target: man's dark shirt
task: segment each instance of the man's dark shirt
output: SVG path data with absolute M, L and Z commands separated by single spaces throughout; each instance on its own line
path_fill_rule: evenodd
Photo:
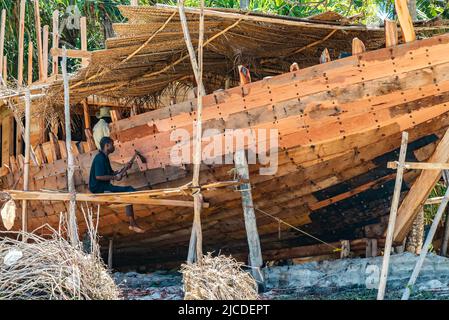
M 110 189 L 111 185 L 110 181 L 101 181 L 96 179 L 97 176 L 110 176 L 114 174 L 110 164 L 109 158 L 104 153 L 100 151 L 95 157 L 92 163 L 90 172 L 89 185 L 89 190 L 93 193 L 104 193 L 105 191 Z

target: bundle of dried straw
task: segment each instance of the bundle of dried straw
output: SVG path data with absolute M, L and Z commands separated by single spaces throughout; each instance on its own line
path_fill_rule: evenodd
M 183 278 L 185 297 L 186 300 L 254 300 L 258 299 L 258 287 L 256 282 L 250 274 L 242 269 L 243 264 L 238 262 L 233 257 L 227 257 L 222 255 L 215 257 L 210 253 L 203 257 L 201 263 L 189 264 L 182 265 L 181 271 Z
M 51 233 L 45 238 L 32 233 L 26 234 L 27 242 L 9 237 L 0 237 L 0 299 L 15 299 L 44 300 L 53 299 L 64 300 L 119 299 L 119 291 L 102 260 L 99 255 L 98 248 L 95 244 L 97 239 L 93 239 L 94 233 L 90 233 L 92 242 L 91 253 L 84 252 L 78 247 L 74 247 L 62 236 L 61 229 L 57 231 L 47 226 Z M 90 219 L 89 227 L 94 226 Z

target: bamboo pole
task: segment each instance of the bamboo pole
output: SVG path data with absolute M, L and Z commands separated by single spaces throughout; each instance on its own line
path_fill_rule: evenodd
M 59 12 L 60 11 L 56 10 L 53 13 L 52 17 L 53 23 L 53 27 L 52 31 L 53 33 L 52 44 L 52 48 L 56 50 L 59 46 Z M 52 75 L 57 75 L 58 73 L 58 57 L 53 55 L 52 60 Z
M 23 84 L 23 68 L 24 60 L 23 62 L 24 56 L 24 40 L 25 18 L 25 0 L 21 0 L 20 4 L 19 25 L 19 38 L 18 47 L 19 45 L 18 54 L 18 85 L 20 88 Z
M 131 6 L 138 6 L 139 4 L 139 0 L 131 0 Z
M 391 251 L 396 220 L 400 197 L 401 192 L 404 169 L 404 164 L 406 157 L 407 146 L 408 140 L 408 133 L 403 131 L 399 159 L 399 165 L 397 170 L 394 190 L 392 202 L 391 206 L 385 246 L 381 273 L 379 282 L 379 286 L 378 291 L 377 300 L 383 300 L 384 298 L 389 266 L 389 263 Z
M 81 17 L 80 21 L 81 35 L 81 50 L 86 51 L 88 50 L 87 41 L 87 24 L 86 17 Z M 81 63 L 82 67 L 87 67 L 89 62 L 90 61 L 86 58 L 83 58 Z
M 42 35 L 40 13 L 39 0 L 34 0 L 35 23 L 36 32 L 37 48 L 38 63 L 39 71 L 39 80 L 43 80 L 44 78 L 43 54 Z
M 178 8 L 180 17 L 180 21 L 182 26 L 184 38 L 188 50 L 191 63 L 197 85 L 203 96 L 205 95 L 205 91 L 204 86 L 202 82 L 199 77 L 199 73 L 198 60 L 197 62 L 195 51 L 193 47 L 190 35 L 186 18 L 185 13 L 184 4 L 184 0 L 178 0 Z M 204 13 L 204 9 L 202 12 Z M 200 15 L 201 17 L 201 12 Z
M 197 61 L 191 40 L 187 22 L 184 10 L 184 0 L 178 0 L 178 6 L 184 37 L 189 53 L 193 71 L 194 72 L 198 90 L 198 103 L 194 142 L 193 165 L 193 170 L 192 187 L 195 188 L 193 193 L 194 203 L 194 218 L 187 261 L 192 264 L 195 254 L 197 263 L 200 263 L 203 255 L 202 248 L 201 211 L 203 204 L 203 198 L 199 184 L 199 178 L 201 162 L 202 119 L 203 98 L 206 94 L 202 80 L 203 70 L 203 55 L 204 33 L 204 0 L 201 0 L 200 7 L 199 39 L 198 48 L 198 61 Z M 195 253 L 192 251 L 195 247 Z
M 49 42 L 49 26 L 47 25 L 46 24 L 43 28 L 43 76 L 42 80 L 44 80 L 45 81 L 48 77 L 48 66 Z
M 31 40 L 28 45 L 28 67 L 27 65 L 28 70 L 28 74 L 27 81 L 29 87 L 33 82 L 33 43 Z
M 29 182 L 30 153 L 31 148 L 30 143 L 30 136 L 31 114 L 31 102 L 30 93 L 29 89 L 26 89 L 25 94 L 25 158 L 24 162 L 23 185 L 23 190 L 28 192 Z M 25 241 L 27 240 L 25 234 L 28 230 L 28 226 L 27 207 L 28 203 L 27 200 L 22 200 L 22 231 L 23 233 L 22 240 Z
M 439 207 L 437 212 L 434 218 L 426 239 L 417 262 L 407 285 L 403 293 L 401 300 L 408 300 L 410 296 L 413 287 L 419 274 L 427 254 L 431 245 L 436 232 L 444 212 L 446 208 L 449 201 L 449 187 L 447 189 L 442 202 Z
M 65 127 L 67 155 L 67 166 L 68 176 L 67 174 L 69 192 L 71 196 L 69 207 L 69 231 L 70 239 L 72 246 L 77 247 L 79 244 L 79 240 L 77 227 L 76 214 L 76 194 L 74 180 L 74 159 L 71 147 L 72 146 L 71 131 L 70 106 L 69 87 L 69 79 L 67 71 L 67 56 L 65 46 L 63 50 L 63 55 L 61 65 L 63 75 L 64 89 L 64 99 Z
M 4 50 L 5 37 L 6 19 L 6 9 L 3 9 L 1 15 L 0 35 L 0 75 L 3 76 L 3 68 Z

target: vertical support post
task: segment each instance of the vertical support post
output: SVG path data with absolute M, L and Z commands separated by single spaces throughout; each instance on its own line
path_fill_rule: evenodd
M 89 111 L 88 106 L 88 104 L 86 100 L 83 100 L 82 102 L 83 106 L 83 110 L 84 118 L 85 129 L 91 129 L 91 123 Z
M 394 21 L 386 19 L 384 22 L 385 33 L 385 37 L 386 47 L 390 47 L 395 46 L 398 44 L 398 34 L 397 23 Z
M 416 35 L 415 33 L 413 24 L 408 7 L 407 0 L 395 0 L 395 6 L 399 22 L 400 22 L 401 27 L 405 42 L 411 42 L 415 40 L 416 40 Z
M 394 232 L 401 191 L 404 169 L 404 164 L 406 157 L 408 138 L 408 133 L 403 131 L 402 136 L 402 140 L 400 149 L 399 162 L 397 170 L 396 178 L 390 213 L 384 252 L 381 274 L 380 276 L 377 300 L 383 300 L 384 298 L 389 266 L 389 263 L 392 246 Z
M 52 16 L 53 24 L 52 33 L 53 31 L 52 46 L 56 50 L 59 46 L 59 11 L 55 9 Z M 52 75 L 57 75 L 58 73 L 58 57 L 53 55 L 52 60 Z
M 81 17 L 80 19 L 80 23 L 81 43 L 81 50 L 86 51 L 88 50 L 87 39 L 87 24 L 86 17 Z M 87 67 L 89 62 L 87 58 L 83 58 L 81 63 L 82 67 Z
M 25 91 L 25 157 L 24 166 L 23 187 L 24 191 L 28 191 L 29 183 L 29 177 L 30 155 L 30 148 L 31 150 L 30 141 L 30 135 L 31 113 L 31 101 L 30 92 L 28 88 Z M 22 238 L 23 242 L 27 240 L 25 234 L 28 230 L 27 204 L 28 206 L 27 200 L 22 200 L 22 231 L 23 233 Z
M 69 80 L 67 70 L 67 52 L 64 46 L 63 53 L 63 58 L 61 64 L 63 74 L 64 90 L 64 103 L 65 119 L 66 141 L 67 154 L 68 178 L 68 187 L 70 195 L 69 214 L 69 231 L 70 239 L 72 246 L 77 247 L 79 244 L 79 239 L 77 227 L 76 214 L 76 195 L 74 179 L 74 159 L 73 154 L 71 148 L 72 145 L 71 140 L 71 129 L 70 108 L 69 85 Z
M 42 36 L 41 21 L 40 17 L 40 13 L 39 0 L 34 0 L 35 22 L 36 34 L 38 59 L 39 75 L 39 80 L 43 80 L 44 78 L 43 71 L 44 73 L 43 60 L 43 55 Z
M 10 158 L 14 153 L 14 119 L 13 115 L 9 115 L 2 118 L 1 127 L 2 136 L 1 140 L 2 158 L 2 166 L 10 164 Z
M 3 76 L 3 72 L 2 67 L 3 67 L 4 51 L 5 36 L 6 20 L 6 9 L 3 9 L 1 13 L 0 35 L 0 75 Z
M 263 262 L 259 237 L 252 196 L 250 183 L 241 184 L 240 190 L 242 198 L 242 205 L 249 249 L 249 255 L 250 265 L 252 268 L 252 273 L 254 277 L 259 283 L 263 283 L 264 281 L 263 277 L 260 271 L 260 267 L 262 266 Z M 249 171 L 244 149 L 240 150 L 237 150 L 234 157 L 236 171 L 239 177 L 244 180 L 249 180 Z
M 45 81 L 48 77 L 48 64 L 49 44 L 49 26 L 47 25 L 46 24 L 43 28 L 43 75 L 42 80 L 44 80 Z
M 366 258 L 375 257 L 377 256 L 377 239 L 367 239 L 366 241 L 367 246 L 366 247 Z
M 341 242 L 341 246 L 340 259 L 345 259 L 349 257 L 350 255 L 350 241 L 348 240 L 342 240 Z
M 431 226 L 417 262 L 407 285 L 403 293 L 401 300 L 408 300 L 409 296 L 419 274 L 427 254 L 431 245 L 441 219 L 449 201 L 449 188 L 448 188 L 438 209 Z
M 23 148 L 22 144 L 23 140 L 23 134 L 22 129 L 23 125 L 17 121 L 17 117 L 16 119 L 16 158 L 20 155 L 22 154 Z
M 184 0 L 178 0 L 178 7 L 181 24 L 183 30 L 184 40 L 185 40 L 191 62 L 192 67 L 199 90 L 202 92 L 202 95 L 205 95 L 205 91 L 204 86 L 202 82 L 199 77 L 199 71 L 198 62 L 196 58 L 195 51 L 193 47 L 189 31 L 184 8 Z
M 193 195 L 194 201 L 194 219 L 188 257 L 188 262 L 191 262 L 192 258 L 195 254 L 193 252 L 193 243 L 196 243 L 196 253 L 197 263 L 200 264 L 203 256 L 202 247 L 201 213 L 203 202 L 203 198 L 199 184 L 199 179 L 201 162 L 202 136 L 202 120 L 203 98 L 205 95 L 205 91 L 202 79 L 203 71 L 203 54 L 204 32 L 204 0 L 200 1 L 199 41 L 198 44 L 198 61 L 197 61 L 191 40 L 187 22 L 184 10 L 184 0 L 178 0 L 178 8 L 182 27 L 185 41 L 188 49 L 192 67 L 198 87 L 198 99 L 197 116 L 194 130 L 195 134 L 194 139 L 193 168 L 193 172 L 192 185 L 194 189 Z
M 25 18 L 25 0 L 21 0 L 20 5 L 19 26 L 19 40 L 18 44 L 19 48 L 18 53 L 18 85 L 20 88 L 23 84 L 23 68 L 24 60 L 23 62 L 24 56 L 24 40 Z M 6 74 L 6 72 L 3 73 Z
M 108 258 L 108 269 L 111 270 L 112 270 L 113 266 L 113 238 L 109 239 Z
M 3 79 L 4 83 L 6 84 L 8 79 L 8 66 L 7 55 L 4 56 L 3 65 L 3 73 L 2 71 Z
M 323 64 L 331 61 L 331 59 L 329 51 L 327 48 L 325 48 L 322 53 L 320 57 L 320 64 Z
M 31 85 L 33 82 L 33 43 L 31 40 L 28 45 L 28 67 L 27 65 L 28 70 L 28 74 L 27 81 L 28 85 Z
M 139 0 L 131 0 L 131 6 L 138 6 L 139 4 Z
M 366 51 L 365 45 L 364 44 L 360 39 L 356 38 L 354 38 L 352 42 L 352 55 L 357 55 L 362 53 Z

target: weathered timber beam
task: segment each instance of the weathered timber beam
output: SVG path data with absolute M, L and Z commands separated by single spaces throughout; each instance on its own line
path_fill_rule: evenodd
M 193 207 L 193 202 L 189 201 L 166 199 L 155 199 L 149 198 L 149 196 L 141 193 L 137 195 L 131 193 L 127 194 L 87 194 L 80 193 L 76 194 L 76 201 L 81 201 L 97 203 L 117 203 L 136 204 L 159 205 L 166 206 Z M 41 192 L 33 191 L 27 192 L 11 190 L 3 193 L 5 197 L 8 193 L 11 199 L 16 200 L 43 201 L 70 201 L 71 197 L 71 193 L 45 192 Z M 204 203 L 203 207 L 208 208 L 210 204 Z

